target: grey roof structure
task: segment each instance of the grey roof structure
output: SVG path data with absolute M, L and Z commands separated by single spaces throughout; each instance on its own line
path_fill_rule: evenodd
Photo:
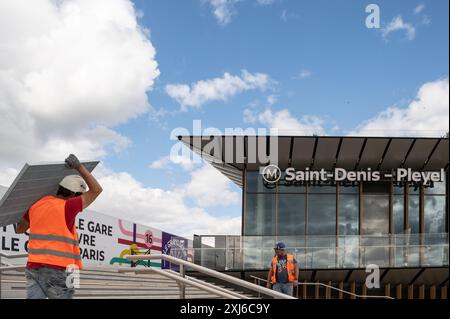
M 270 161 L 264 162 L 248 160 L 257 153 L 270 155 L 271 150 L 276 149 L 278 156 L 278 165 L 282 170 L 288 167 L 293 167 L 300 170 L 307 168 L 316 169 L 323 168 L 327 170 L 339 167 L 349 170 L 362 170 L 368 168 L 387 171 L 402 167 L 416 170 L 433 171 L 444 169 L 448 169 L 449 157 L 449 138 L 401 137 L 319 136 L 279 136 L 275 137 L 263 136 L 242 136 L 178 136 L 179 140 L 193 151 L 199 155 L 240 187 L 242 187 L 242 182 L 244 166 L 249 170 L 258 170 L 260 166 L 269 165 Z M 214 154 L 210 146 L 214 144 L 222 146 L 220 153 Z M 271 145 L 276 141 L 277 147 Z
M 0 227 L 12 224 L 19 222 L 24 214 L 32 204 L 45 195 L 56 194 L 58 187 L 58 183 L 67 175 L 77 174 L 77 170 L 68 169 L 62 161 L 61 163 L 43 164 L 25 164 L 22 169 L 9 188 L 0 200 Z M 88 162 L 82 162 L 87 169 L 91 172 L 97 165 L 99 161 L 92 161 Z

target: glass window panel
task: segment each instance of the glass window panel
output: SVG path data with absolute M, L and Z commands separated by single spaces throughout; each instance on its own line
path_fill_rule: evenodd
M 445 201 L 446 197 L 444 196 L 425 196 L 424 208 L 425 224 L 425 233 L 445 233 L 445 205 L 446 205 Z
M 420 184 L 416 183 L 411 183 L 409 184 L 409 188 L 408 190 L 409 194 L 419 195 L 420 191 Z
M 408 205 L 409 205 L 408 209 L 409 217 L 409 224 L 411 231 L 411 233 L 418 233 L 419 231 L 419 196 L 411 195 L 409 197 L 409 201 Z
M 311 268 L 336 268 L 336 236 L 309 236 L 307 239 L 306 264 Z
M 359 248 L 359 236 L 339 236 L 338 251 L 338 268 L 358 268 L 359 266 L 358 260 Z
M 372 235 L 387 234 L 389 230 L 389 199 L 388 195 L 369 195 L 365 194 L 363 198 L 363 223 L 362 230 L 364 235 Z
M 308 235 L 335 235 L 336 217 L 336 195 L 320 194 L 321 195 L 308 194 Z
M 393 215 L 394 227 L 394 231 L 397 235 L 404 232 L 404 196 L 397 195 L 393 195 Z
M 286 236 L 305 235 L 305 194 L 278 194 L 278 236 Z
M 246 194 L 246 208 L 244 220 L 245 225 L 244 231 L 245 235 L 265 235 L 270 236 L 275 235 L 275 220 L 276 200 L 275 195 L 267 194 Z
M 390 182 L 364 182 L 363 185 L 363 193 L 385 194 L 389 194 Z
M 269 184 L 265 183 L 259 171 L 247 171 L 246 174 L 246 192 L 253 193 L 275 193 L 276 191 L 276 185 L 278 184 Z
M 374 264 L 380 267 L 389 267 L 389 238 L 386 236 L 363 236 L 360 241 L 361 245 L 361 249 L 360 258 L 361 264 L 360 266 L 364 267 L 370 264 Z
M 358 183 L 348 183 L 350 182 L 344 183 L 346 182 L 342 182 L 340 183 L 339 192 L 342 194 L 358 194 L 359 192 L 359 188 Z
M 403 195 L 404 193 L 404 185 L 402 184 L 398 184 L 394 183 L 393 190 L 393 194 L 399 195 Z
M 274 255 L 274 251 L 273 249 L 275 242 L 275 237 L 265 236 L 250 236 L 243 238 L 243 262 L 245 270 L 262 269 L 268 269 L 270 266 L 270 262 Z
M 359 210 L 358 201 L 358 195 L 339 195 L 339 235 L 357 235 L 358 233 Z
M 285 179 L 285 174 L 283 171 L 280 180 L 278 184 L 278 189 L 279 193 L 305 193 L 306 191 L 306 186 L 303 184 L 299 182 L 286 182 Z
M 308 193 L 327 193 L 331 194 L 336 193 L 336 186 L 334 185 L 326 184 L 322 184 L 320 185 L 317 184 L 313 185 L 309 185 L 308 188 Z
M 440 194 L 445 195 L 446 193 L 446 186 L 445 182 L 433 182 L 435 183 L 431 183 L 428 187 L 426 185 L 424 188 L 424 193 L 427 194 Z

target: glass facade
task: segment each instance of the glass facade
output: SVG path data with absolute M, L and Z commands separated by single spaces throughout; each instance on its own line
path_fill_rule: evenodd
M 347 236 L 356 235 L 379 236 L 389 234 L 417 234 L 421 232 L 421 222 L 424 228 L 421 233 L 443 233 L 448 232 L 448 219 L 447 208 L 448 196 L 445 182 L 428 185 L 413 184 L 405 185 L 389 181 L 356 183 L 350 184 L 325 184 L 321 185 L 295 184 L 286 184 L 282 177 L 277 184 L 267 184 L 257 171 L 246 171 L 245 202 L 243 216 L 243 236 Z
M 338 231 L 340 235 L 357 235 L 359 231 L 358 232 L 359 216 L 359 189 L 357 185 L 348 186 L 344 185 L 340 185 L 338 189 L 339 196 L 338 199 L 339 204 L 338 207 Z
M 327 268 L 357 268 L 374 262 L 381 267 L 409 267 L 421 265 L 442 265 L 448 256 L 445 240 L 448 239 L 448 194 L 445 182 L 428 185 L 398 183 L 390 181 L 354 183 L 324 184 L 309 184 L 305 183 L 287 184 L 282 177 L 277 184 L 266 184 L 258 172 L 246 172 L 243 214 L 243 245 L 247 248 L 243 259 L 246 269 L 267 268 L 267 262 L 273 253 L 272 247 L 275 241 L 282 240 L 290 247 L 304 268 L 314 269 Z

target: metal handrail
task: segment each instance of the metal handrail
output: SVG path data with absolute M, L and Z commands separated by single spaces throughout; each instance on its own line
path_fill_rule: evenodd
M 165 260 L 169 262 L 180 266 L 180 273 L 182 277 L 178 275 L 169 274 L 168 272 L 150 267 L 149 268 L 141 269 L 119 268 L 119 272 L 137 272 L 141 273 L 150 272 L 156 272 L 162 274 L 174 276 L 180 280 L 184 278 L 184 267 L 188 267 L 191 269 L 235 285 L 255 291 L 274 298 L 283 299 L 297 299 L 297 298 L 280 293 L 264 287 L 259 286 L 254 284 L 234 277 L 187 261 L 167 255 L 159 254 L 153 255 L 129 255 L 125 257 L 130 260 L 150 260 L 154 259 L 159 260 Z M 193 283 L 187 279 L 185 279 L 189 283 Z
M 7 264 L 9 265 L 5 266 L 1 266 L 2 264 L 2 256 L 3 258 L 12 259 L 23 258 L 28 257 L 28 254 L 27 253 L 17 254 L 8 254 L 1 252 L 0 253 L 0 275 L 2 271 L 11 270 L 25 269 L 25 265 L 20 266 Z M 1 276 L 0 278 L 0 283 L 1 281 Z
M 395 298 L 388 296 L 368 295 L 360 295 L 352 293 L 342 289 L 338 288 L 325 284 L 318 282 L 320 283 L 310 283 L 298 282 L 299 285 L 305 285 L 322 286 L 353 296 L 360 298 L 372 298 L 391 299 L 395 299 Z M 255 279 L 259 282 L 258 283 L 262 281 L 263 282 L 269 282 L 265 279 L 251 275 L 250 276 L 251 278 Z
M 175 280 L 180 286 L 180 297 L 181 293 L 182 285 L 189 285 L 205 291 L 206 291 L 224 298 L 235 299 L 239 299 L 239 298 L 231 294 L 226 293 L 219 290 L 200 283 L 195 282 L 191 280 L 172 273 L 151 267 L 146 267 L 145 269 L 129 268 L 119 268 L 118 272 L 125 272 L 144 273 L 153 272 L 171 279 Z
M 251 299 L 251 298 L 245 295 L 220 287 L 198 279 L 190 276 L 186 276 L 184 277 L 188 279 L 193 281 L 218 290 L 228 294 L 233 295 L 238 298 L 241 299 Z M 174 271 L 170 270 L 167 272 L 170 272 L 176 274 L 178 274 Z
M 24 258 L 28 256 L 29 255 L 25 253 L 19 254 L 8 254 L 1 252 L 0 253 L 0 300 L 2 297 L 2 273 L 3 271 L 14 270 L 21 270 L 25 269 L 25 265 L 19 266 L 1 266 L 2 264 L 2 257 L 5 258 L 9 259 Z

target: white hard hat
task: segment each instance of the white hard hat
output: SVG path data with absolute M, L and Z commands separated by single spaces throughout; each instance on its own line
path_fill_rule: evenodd
M 87 191 L 87 187 L 86 183 L 82 177 L 78 175 L 69 175 L 65 177 L 64 177 L 62 181 L 58 184 L 61 186 L 75 193 L 83 193 Z

